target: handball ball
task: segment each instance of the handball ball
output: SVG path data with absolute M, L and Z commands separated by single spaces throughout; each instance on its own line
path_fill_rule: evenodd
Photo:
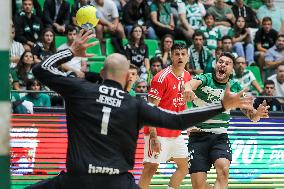
M 76 19 L 77 23 L 81 28 L 86 29 L 91 29 L 95 27 L 98 24 L 99 20 L 97 16 L 98 13 L 96 8 L 95 6 L 87 5 L 88 6 L 84 6 L 79 9 L 76 14 Z

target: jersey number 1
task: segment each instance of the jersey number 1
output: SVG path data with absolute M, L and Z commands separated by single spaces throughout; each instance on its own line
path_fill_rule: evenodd
M 108 131 L 109 117 L 110 119 L 111 108 L 103 106 L 102 113 L 103 111 L 103 115 L 101 125 L 101 134 L 106 135 L 107 135 Z

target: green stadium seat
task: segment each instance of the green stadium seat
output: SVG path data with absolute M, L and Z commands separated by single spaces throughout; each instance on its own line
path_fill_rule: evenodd
M 38 1 L 40 5 L 42 10 L 43 10 L 44 6 L 44 4 L 45 0 L 38 0 Z
M 99 43 L 94 46 L 90 47 L 87 49 L 87 53 L 93 53 L 93 54 L 101 56 L 102 55 L 100 43 Z M 90 43 L 91 42 L 98 41 L 98 39 L 93 39 L 88 42 Z
M 157 40 L 149 39 L 145 39 L 145 42 L 148 47 L 149 57 L 150 58 L 156 55 L 155 54 L 155 53 L 158 48 L 159 50 L 158 42 Z
M 100 62 L 104 62 L 106 58 L 106 56 L 100 55 L 95 55 L 94 57 L 88 58 L 89 63 L 90 62 L 94 62 L 99 61 Z
M 106 46 L 105 44 L 106 48 L 106 54 L 107 56 L 113 53 L 115 53 L 115 51 L 114 47 L 111 42 L 111 38 L 107 38 L 109 39 L 106 39 Z
M 104 62 L 96 61 L 98 62 L 93 62 L 91 63 L 90 61 L 89 66 L 89 71 L 92 72 L 100 73 L 101 69 L 103 68 Z
M 67 40 L 66 36 L 55 36 L 55 44 L 57 49 L 60 45 L 61 45 L 67 42 Z
M 261 88 L 262 87 L 263 89 L 264 85 L 263 84 L 261 75 L 260 70 L 258 66 L 248 66 L 247 69 L 251 71 L 252 71 L 252 72 L 254 75 L 257 81 Z

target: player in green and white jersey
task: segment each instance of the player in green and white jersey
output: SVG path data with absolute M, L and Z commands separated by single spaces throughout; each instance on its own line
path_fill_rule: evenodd
M 230 147 L 230 144 L 227 133 L 227 129 L 229 125 L 230 113 L 229 111 L 220 114 L 205 122 L 196 125 L 196 129 L 190 130 L 189 143 L 188 142 L 189 160 L 189 172 L 191 175 L 191 180 L 193 189 L 206 189 L 213 188 L 206 182 L 207 174 L 213 164 L 216 167 L 217 177 L 214 188 L 224 189 L 228 187 L 228 181 L 230 161 L 232 160 L 232 155 Z M 194 107 L 201 107 L 211 103 L 220 102 L 224 94 L 224 90 L 229 90 L 234 93 L 238 93 L 242 88 L 237 80 L 232 79 L 233 67 L 235 60 L 234 56 L 231 53 L 225 52 L 219 58 L 216 63 L 214 73 L 199 74 L 188 83 L 192 89 L 185 94 L 192 96 L 192 92 L 194 92 L 196 96 L 193 100 Z M 241 110 L 253 121 L 258 121 L 259 119 L 268 117 L 268 110 L 269 106 L 267 106 L 265 100 L 257 109 L 249 110 Z M 226 89 L 227 83 L 230 86 Z

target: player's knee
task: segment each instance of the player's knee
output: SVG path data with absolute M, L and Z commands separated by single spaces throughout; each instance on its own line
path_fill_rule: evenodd
M 156 173 L 158 166 L 159 165 L 153 164 L 145 164 L 144 167 L 143 172 L 147 173 L 145 174 L 154 175 Z
M 186 166 L 180 166 L 182 167 L 178 167 L 177 170 L 178 171 L 182 174 L 184 175 L 184 178 L 189 172 L 188 167 Z
M 229 166 L 223 166 L 219 168 L 216 168 L 217 175 L 217 179 L 222 180 L 226 180 L 224 181 L 228 180 L 229 174 Z
M 201 179 L 191 179 L 192 187 L 194 189 L 199 189 L 207 187 L 206 186 L 206 181 L 205 181 Z

